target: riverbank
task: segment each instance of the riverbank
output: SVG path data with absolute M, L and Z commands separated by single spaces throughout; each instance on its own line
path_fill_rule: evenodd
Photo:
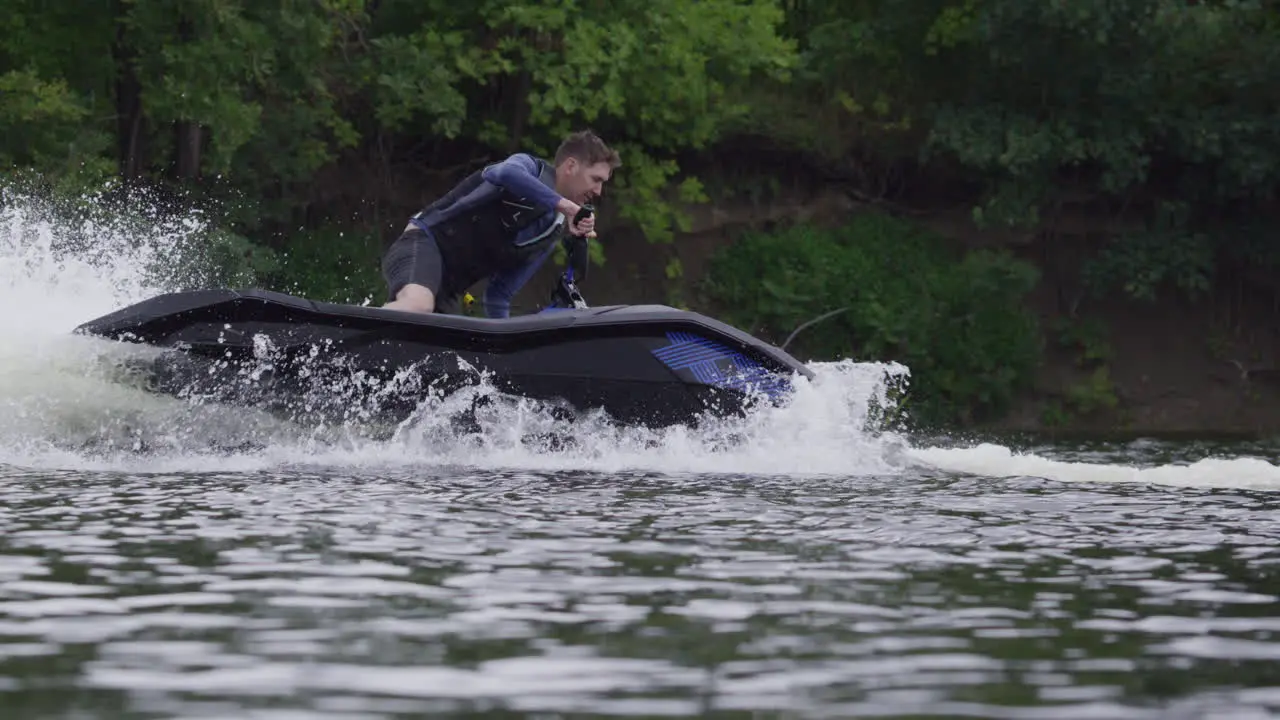
M 1116 219 L 1079 213 L 1039 231 L 1018 233 L 984 230 L 976 226 L 962 202 L 951 208 L 893 209 L 904 219 L 919 224 L 966 249 L 1004 249 L 1035 266 L 1041 277 L 1026 301 L 1040 324 L 1043 352 L 1032 383 L 999 418 L 973 423 L 969 429 L 996 432 L 1151 435 L 1223 433 L 1251 436 L 1280 433 L 1280 368 L 1277 364 L 1276 295 L 1247 278 L 1223 268 L 1203 294 L 1190 299 L 1173 288 L 1161 287 L 1151 300 L 1134 297 L 1119 289 L 1095 297 L 1086 285 L 1087 261 L 1097 256 L 1116 231 Z M 711 312 L 699 290 L 708 275 L 710 259 L 750 230 L 763 231 L 790 223 L 841 224 L 859 213 L 887 211 L 838 184 L 793 186 L 755 197 L 723 198 L 689 210 L 693 224 L 669 246 L 650 245 L 632 231 L 614 228 L 604 239 L 608 261 L 593 270 L 586 287 L 592 303 L 672 302 Z M 824 332 L 822 322 L 803 332 Z M 550 271 L 534 283 L 551 283 Z M 680 268 L 679 278 L 668 275 L 672 266 Z

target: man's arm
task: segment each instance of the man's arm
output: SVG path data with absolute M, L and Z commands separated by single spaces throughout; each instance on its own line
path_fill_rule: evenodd
M 506 272 L 495 273 L 487 284 L 481 300 L 485 316 L 491 318 L 507 318 L 510 314 L 510 303 L 514 296 L 538 270 L 555 249 L 554 243 L 548 249 L 525 265 Z
M 516 153 L 499 162 L 485 167 L 482 172 L 483 179 L 491 183 L 508 189 L 517 195 L 530 198 L 547 209 L 555 208 L 564 200 L 559 194 L 540 180 L 538 164 L 532 156 L 524 153 Z

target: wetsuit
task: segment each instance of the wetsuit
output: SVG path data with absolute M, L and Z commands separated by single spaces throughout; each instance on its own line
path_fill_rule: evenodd
M 565 217 L 554 208 L 562 198 L 554 189 L 554 169 L 549 163 L 520 152 L 469 176 L 443 197 L 414 215 L 405 229 L 384 255 L 382 269 L 390 300 L 409 282 L 430 288 L 436 298 L 436 312 L 457 312 L 460 297 L 469 287 L 485 277 L 489 278 L 481 303 L 487 317 L 509 317 L 511 299 L 547 259 L 565 230 Z

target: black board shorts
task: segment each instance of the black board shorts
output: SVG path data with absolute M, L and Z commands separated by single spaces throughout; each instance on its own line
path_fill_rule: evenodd
M 385 253 L 382 263 L 382 273 L 388 289 L 388 301 L 393 301 L 400 290 L 409 283 L 421 285 L 429 289 L 435 297 L 435 313 L 456 313 L 460 310 L 461 293 L 446 281 L 444 263 L 436 240 L 420 228 L 410 225 Z
M 443 281 L 443 262 L 436 240 L 417 226 L 409 226 L 385 253 L 382 263 L 382 273 L 388 289 L 388 300 L 394 300 L 399 291 L 406 285 L 412 283 L 427 287 L 435 296 L 439 296 Z

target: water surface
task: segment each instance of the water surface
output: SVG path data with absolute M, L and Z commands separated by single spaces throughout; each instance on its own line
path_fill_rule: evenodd
M 482 714 L 492 709 L 647 716 L 777 710 L 791 716 L 1215 717 L 1280 710 L 1280 617 L 1275 612 L 1278 502 L 1267 492 L 908 472 L 894 477 L 794 478 L 714 474 L 527 472 L 458 473 L 424 467 L 393 474 L 303 470 L 159 475 L 6 469 L 0 481 L 0 705 L 24 717 L 279 717 L 407 717 L 442 711 Z

